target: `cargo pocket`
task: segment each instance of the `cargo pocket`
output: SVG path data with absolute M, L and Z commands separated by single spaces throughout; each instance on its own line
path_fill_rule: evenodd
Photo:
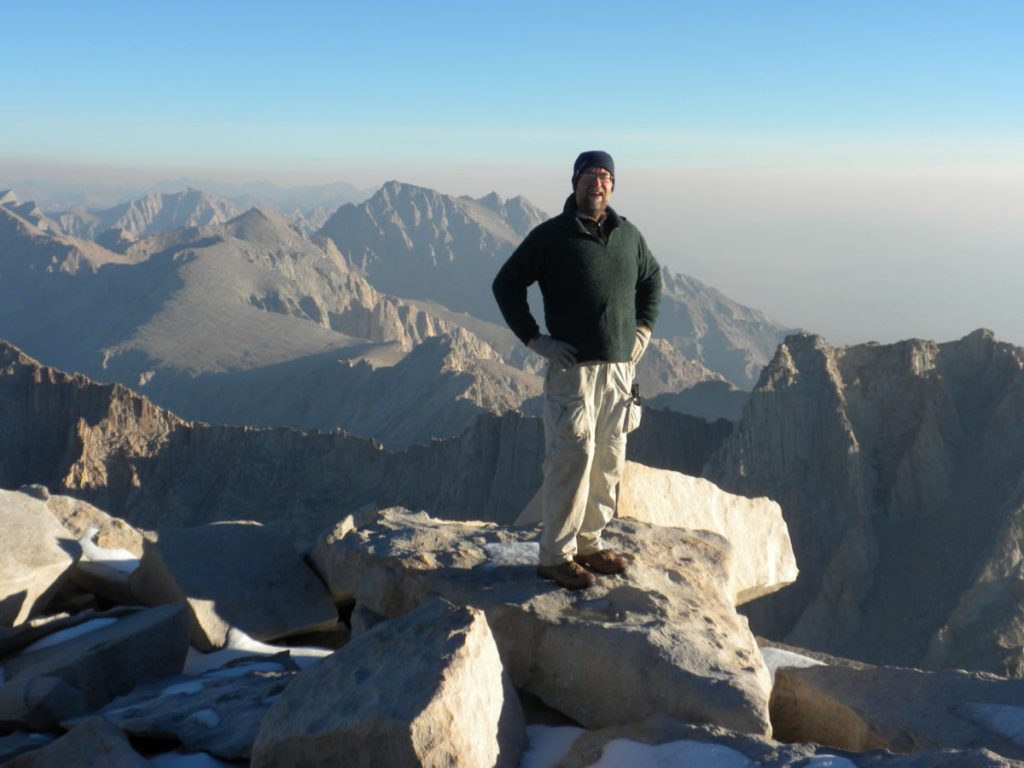
M 550 398 L 545 398 L 545 422 L 551 438 L 558 442 L 568 442 L 577 443 L 586 442 L 589 438 L 588 421 L 586 415 L 586 405 L 583 397 L 563 398 Z
M 631 362 L 613 364 L 611 374 L 617 394 L 624 399 L 624 414 L 622 424 L 622 434 L 630 433 L 640 426 L 642 411 L 642 399 L 639 393 L 639 385 L 635 379 L 635 367 Z

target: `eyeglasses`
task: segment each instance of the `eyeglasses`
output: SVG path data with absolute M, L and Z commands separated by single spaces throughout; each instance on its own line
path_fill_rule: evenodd
M 606 171 L 601 171 L 587 170 L 580 174 L 581 177 L 588 180 L 596 180 L 604 184 L 608 184 L 614 180 L 614 176 Z

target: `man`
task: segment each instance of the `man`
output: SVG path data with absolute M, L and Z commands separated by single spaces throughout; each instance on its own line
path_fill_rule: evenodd
M 615 512 L 617 490 L 625 462 L 627 410 L 636 364 L 646 349 L 659 308 L 661 285 L 660 269 L 637 228 L 608 206 L 615 186 L 614 161 L 606 151 L 590 151 L 580 154 L 573 167 L 572 190 L 562 213 L 532 230 L 499 271 L 492 288 L 504 318 L 516 336 L 548 361 L 544 389 L 545 453 L 539 575 L 572 590 L 593 585 L 596 573 L 617 575 L 626 569 L 626 559 L 603 546 L 601 533 Z M 543 335 L 527 303 L 527 286 L 539 281 L 548 333 Z

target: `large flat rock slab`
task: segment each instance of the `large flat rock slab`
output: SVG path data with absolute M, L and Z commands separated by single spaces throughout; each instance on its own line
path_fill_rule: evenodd
M 201 650 L 208 651 L 225 646 L 230 627 L 237 627 L 255 640 L 270 641 L 302 633 L 334 628 L 338 621 L 338 615 L 327 591 L 287 538 L 275 530 L 255 523 L 233 522 L 207 525 L 163 533 L 157 542 L 146 542 L 139 567 L 130 577 L 132 591 L 147 604 L 184 603 L 190 612 L 192 644 Z
M 188 627 L 187 612 L 183 605 L 166 605 L 136 611 L 116 619 L 93 620 L 95 630 L 83 632 L 91 627 L 82 624 L 70 630 L 74 636 L 61 642 L 36 649 L 28 648 L 22 653 L 4 660 L 4 669 L 7 682 L 4 687 L 22 685 L 31 678 L 58 678 L 81 694 L 86 711 L 91 711 L 140 684 L 180 673 L 188 650 Z
M 737 605 L 774 592 L 796 581 L 798 570 L 788 530 L 779 504 L 765 497 L 751 498 L 726 492 L 708 480 L 674 471 L 650 467 L 634 462 L 627 462 L 621 484 L 617 515 L 657 525 L 711 531 L 726 538 L 734 550 L 735 560 L 731 573 L 732 587 Z M 518 526 L 539 523 L 542 517 L 541 496 L 539 490 L 516 521 Z
M 62 526 L 50 511 L 44 501 L 24 493 L 0 490 L 0 625 L 12 626 L 23 623 L 33 614 L 44 608 L 82 552 L 70 532 Z
M 321 539 L 314 552 L 314 562 L 335 595 L 350 594 L 375 613 L 399 617 L 433 596 L 484 610 L 512 682 L 589 728 L 633 722 L 662 711 L 687 721 L 717 724 L 750 733 L 769 734 L 768 703 L 771 679 L 745 619 L 736 614 L 731 587 L 732 550 L 724 537 L 708 532 L 659 527 L 632 520 L 613 520 L 605 531 L 609 546 L 631 553 L 636 559 L 624 576 L 599 577 L 596 586 L 582 592 L 568 592 L 536 576 L 536 530 L 504 528 L 490 523 L 453 523 L 395 508 L 383 510 L 369 527 L 354 529 L 349 519 Z
M 126 695 L 118 697 L 96 713 L 117 726 L 129 736 L 143 738 L 161 737 L 177 739 L 188 752 L 205 752 L 226 760 L 244 760 L 249 758 L 262 720 L 278 697 L 296 675 L 298 667 L 284 653 L 264 661 L 248 661 L 208 672 L 199 676 L 176 676 L 138 687 Z M 77 719 L 62 723 L 66 726 L 78 725 Z
M 3 765 L 7 768 L 53 768 L 57 766 L 74 766 L 78 768 L 151 768 L 151 764 L 133 749 L 128 740 L 118 728 L 102 718 L 95 717 L 88 720 L 53 742 L 38 749 L 21 754 Z
M 354 765 L 405 768 L 460 766 L 467 768 L 516 768 L 525 742 L 525 721 L 516 693 L 505 675 L 495 641 L 482 611 L 432 599 L 402 617 L 382 623 L 321 662 L 304 670 L 287 688 L 264 719 L 253 753 L 253 768 Z

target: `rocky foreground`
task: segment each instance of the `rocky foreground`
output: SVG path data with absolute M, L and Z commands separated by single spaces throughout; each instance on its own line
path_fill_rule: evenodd
M 630 570 L 581 593 L 567 592 L 535 577 L 536 527 L 444 520 L 400 508 L 363 511 L 323 530 L 307 553 L 273 527 L 240 520 L 156 532 L 136 529 L 86 502 L 32 486 L 0 494 L 0 760 L 11 766 L 146 765 L 157 753 L 203 753 L 229 765 L 588 766 L 644 745 L 686 746 L 729 766 L 1024 766 L 1020 708 L 1024 682 L 987 675 L 874 667 L 759 645 L 735 607 L 750 596 L 772 593 L 797 578 L 795 564 L 778 504 L 728 495 L 704 480 L 630 464 L 631 494 L 609 528 L 609 541 L 634 555 Z M 535 742 L 554 725 L 583 728 L 561 755 L 537 764 Z

